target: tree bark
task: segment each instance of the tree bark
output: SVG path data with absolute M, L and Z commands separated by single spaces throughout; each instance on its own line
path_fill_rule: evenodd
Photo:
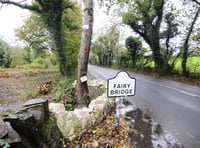
M 64 45 L 63 41 L 64 39 L 62 31 L 62 25 L 58 23 L 57 26 L 58 24 L 57 28 L 58 30 L 54 32 L 54 35 L 55 45 L 57 49 L 56 52 L 57 50 L 57 57 L 59 62 L 59 66 L 60 72 L 61 74 L 66 76 L 70 76 L 73 74 L 71 74 L 69 69 L 67 67 L 67 63 L 66 54 L 64 49 Z
M 77 88 L 77 98 L 79 106 L 83 106 L 81 105 L 88 106 L 90 102 L 89 90 L 86 78 L 85 80 L 80 80 L 84 77 L 87 77 L 88 66 L 89 52 L 90 52 L 91 38 L 93 27 L 93 0 L 83 0 L 84 6 L 83 26 L 82 37 L 81 41 L 81 45 L 78 58 L 78 69 Z
M 152 50 L 153 58 L 153 59 L 155 63 L 155 71 L 159 73 L 160 74 L 162 74 L 166 72 L 168 70 L 164 70 L 164 63 L 163 56 L 160 51 L 159 32 L 159 28 L 160 27 L 156 28 L 152 31 L 150 35 L 148 35 L 144 38 L 145 40 L 149 45 Z

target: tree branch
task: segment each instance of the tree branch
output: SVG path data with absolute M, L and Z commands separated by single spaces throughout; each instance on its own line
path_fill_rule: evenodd
M 197 0 L 191 0 L 194 2 L 198 4 L 199 6 L 200 4 L 200 2 Z
M 63 11 L 65 9 L 71 8 L 70 9 L 74 10 L 74 6 L 71 2 L 70 4 L 68 4 L 62 7 Z
M 41 12 L 41 11 L 38 7 L 31 5 L 26 4 L 22 4 L 20 3 L 25 1 L 16 2 L 8 0 L 3 0 L 1 1 L 0 2 L 0 3 L 4 4 L 8 4 L 13 5 L 19 7 L 23 9 L 27 9 L 32 11 Z

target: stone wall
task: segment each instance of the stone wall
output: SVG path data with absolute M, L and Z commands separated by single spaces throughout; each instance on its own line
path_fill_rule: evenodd
M 88 108 L 85 107 L 80 109 L 76 109 L 73 111 L 66 111 L 64 105 L 60 103 L 50 103 L 49 105 L 49 109 L 51 113 L 53 113 L 56 118 L 58 127 L 64 136 L 66 138 L 73 139 L 77 133 L 81 133 L 88 129 L 92 128 L 93 127 L 103 120 L 111 111 L 115 105 L 114 99 L 112 98 L 107 98 L 107 97 L 106 93 L 102 93 L 104 94 L 91 101 Z M 88 83 L 89 86 L 95 86 L 95 87 L 100 89 L 100 88 L 105 90 L 106 86 L 106 85 L 105 81 L 89 80 Z
M 23 108 L 17 113 L 0 119 L 0 147 L 6 146 L 7 144 L 14 148 L 21 147 L 62 147 L 62 142 L 60 139 L 66 138 L 70 140 L 74 138 L 77 133 L 81 133 L 87 130 L 92 128 L 99 123 L 114 109 L 115 105 L 115 98 L 107 98 L 106 91 L 104 94 L 91 101 L 88 108 L 75 109 L 74 111 L 66 111 L 64 105 L 60 103 L 49 103 L 48 105 L 48 100 L 42 99 L 36 99 L 30 100 L 25 103 Z M 144 147 L 162 148 L 166 147 L 179 148 L 183 148 L 182 144 L 179 143 L 174 136 L 163 130 L 162 127 L 151 119 L 151 117 L 143 113 L 141 109 L 137 109 L 129 102 L 123 99 L 123 105 L 120 110 L 120 112 L 125 119 L 130 123 L 130 132 L 129 130 L 130 141 L 133 146 Z M 95 80 L 93 81 L 89 81 L 89 86 L 102 87 L 106 88 L 105 82 L 100 82 Z
M 114 106 L 114 99 L 107 98 L 106 93 L 91 101 L 91 102 L 88 108 L 76 109 L 73 111 L 66 111 L 64 105 L 60 103 L 48 103 L 48 100 L 39 98 L 28 100 L 18 112 L 14 114 L 11 114 L 0 119 L 0 147 L 8 146 L 17 148 L 27 147 L 31 148 L 34 147 L 52 147 L 50 146 L 58 147 L 62 147 L 62 142 L 60 139 L 66 138 L 71 139 L 75 137 L 75 135 L 93 127 L 100 122 L 107 116 Z M 105 90 L 105 83 L 94 80 L 88 82 L 90 86 L 94 86 L 102 90 Z
M 100 122 L 110 113 L 114 106 L 114 99 L 108 98 L 106 97 L 106 93 L 105 93 L 101 96 L 100 96 L 94 100 L 91 101 L 88 108 L 76 109 L 73 111 L 65 111 L 65 108 L 63 104 L 59 103 L 50 103 L 49 106 L 50 112 L 52 112 L 55 116 L 57 120 L 57 123 L 58 127 L 64 136 L 65 137 L 71 139 L 73 139 L 77 133 L 79 133 L 84 132 L 84 131 L 93 127 Z
M 55 118 L 52 116 L 50 116 L 49 111 L 48 101 L 49 100 L 37 98 L 39 99 L 34 99 L 28 100 L 18 112 L 14 114 L 11 114 L 7 116 L 0 118 L 0 147 L 22 148 L 48 147 L 62 147 L 62 143 L 61 138 L 62 140 L 63 136 L 59 130 L 55 122 Z

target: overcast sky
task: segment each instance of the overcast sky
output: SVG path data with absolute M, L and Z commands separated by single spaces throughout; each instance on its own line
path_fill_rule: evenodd
M 30 14 L 31 13 L 27 10 L 19 8 L 15 6 L 9 5 L 4 5 L 4 6 L 0 8 L 0 22 L 1 20 L 0 27 L 0 37 L 1 37 L 9 43 L 14 45 L 15 43 L 16 45 L 15 30 L 16 29 L 22 25 L 23 25 L 23 20 L 25 20 Z M 103 31 L 100 31 L 111 25 L 114 19 L 113 18 L 108 16 L 104 13 L 98 8 L 95 9 L 94 24 L 94 34 L 99 34 Z M 129 29 L 126 27 L 127 28 L 123 31 L 125 32 Z M 95 3 L 96 7 L 98 6 Z
M 0 27 L 0 36 L 4 38 L 5 40 L 10 42 L 14 42 L 16 38 L 15 38 L 14 34 L 15 30 L 16 29 L 22 25 L 23 25 L 23 20 L 25 20 L 29 15 L 30 14 L 28 10 L 21 9 L 15 6 L 10 5 L 8 6 L 6 5 L 0 8 L 0 22 L 1 20 Z M 97 12 L 97 19 L 95 19 L 94 29 L 96 30 L 100 28 L 103 28 L 102 24 L 105 24 L 106 26 L 106 20 L 107 16 L 104 14 L 103 14 L 99 12 L 101 11 Z M 97 26 L 101 24 L 101 27 L 99 26 L 100 27 Z
M 21 9 L 15 6 L 9 5 L 10 6 L 4 5 L 4 6 L 0 8 L 0 19 L 1 23 L 0 24 L 0 36 L 4 38 L 4 39 L 10 43 L 13 43 L 15 40 L 14 33 L 15 35 L 14 30 L 23 24 L 23 20 L 30 14 L 28 10 Z

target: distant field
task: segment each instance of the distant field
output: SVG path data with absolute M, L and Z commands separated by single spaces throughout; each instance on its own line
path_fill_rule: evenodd
M 187 68 L 190 72 L 191 73 L 200 73 L 200 56 L 198 57 L 189 57 L 187 61 Z M 181 62 L 181 58 L 177 59 L 175 66 L 175 69 L 181 72 L 182 71 Z M 147 65 L 150 67 L 154 67 L 154 62 L 152 62 Z
M 189 57 L 187 61 L 187 68 L 190 72 L 195 73 L 200 73 L 200 57 Z M 181 65 L 181 59 L 178 59 L 175 65 L 175 69 L 179 71 L 181 71 L 182 70 Z

